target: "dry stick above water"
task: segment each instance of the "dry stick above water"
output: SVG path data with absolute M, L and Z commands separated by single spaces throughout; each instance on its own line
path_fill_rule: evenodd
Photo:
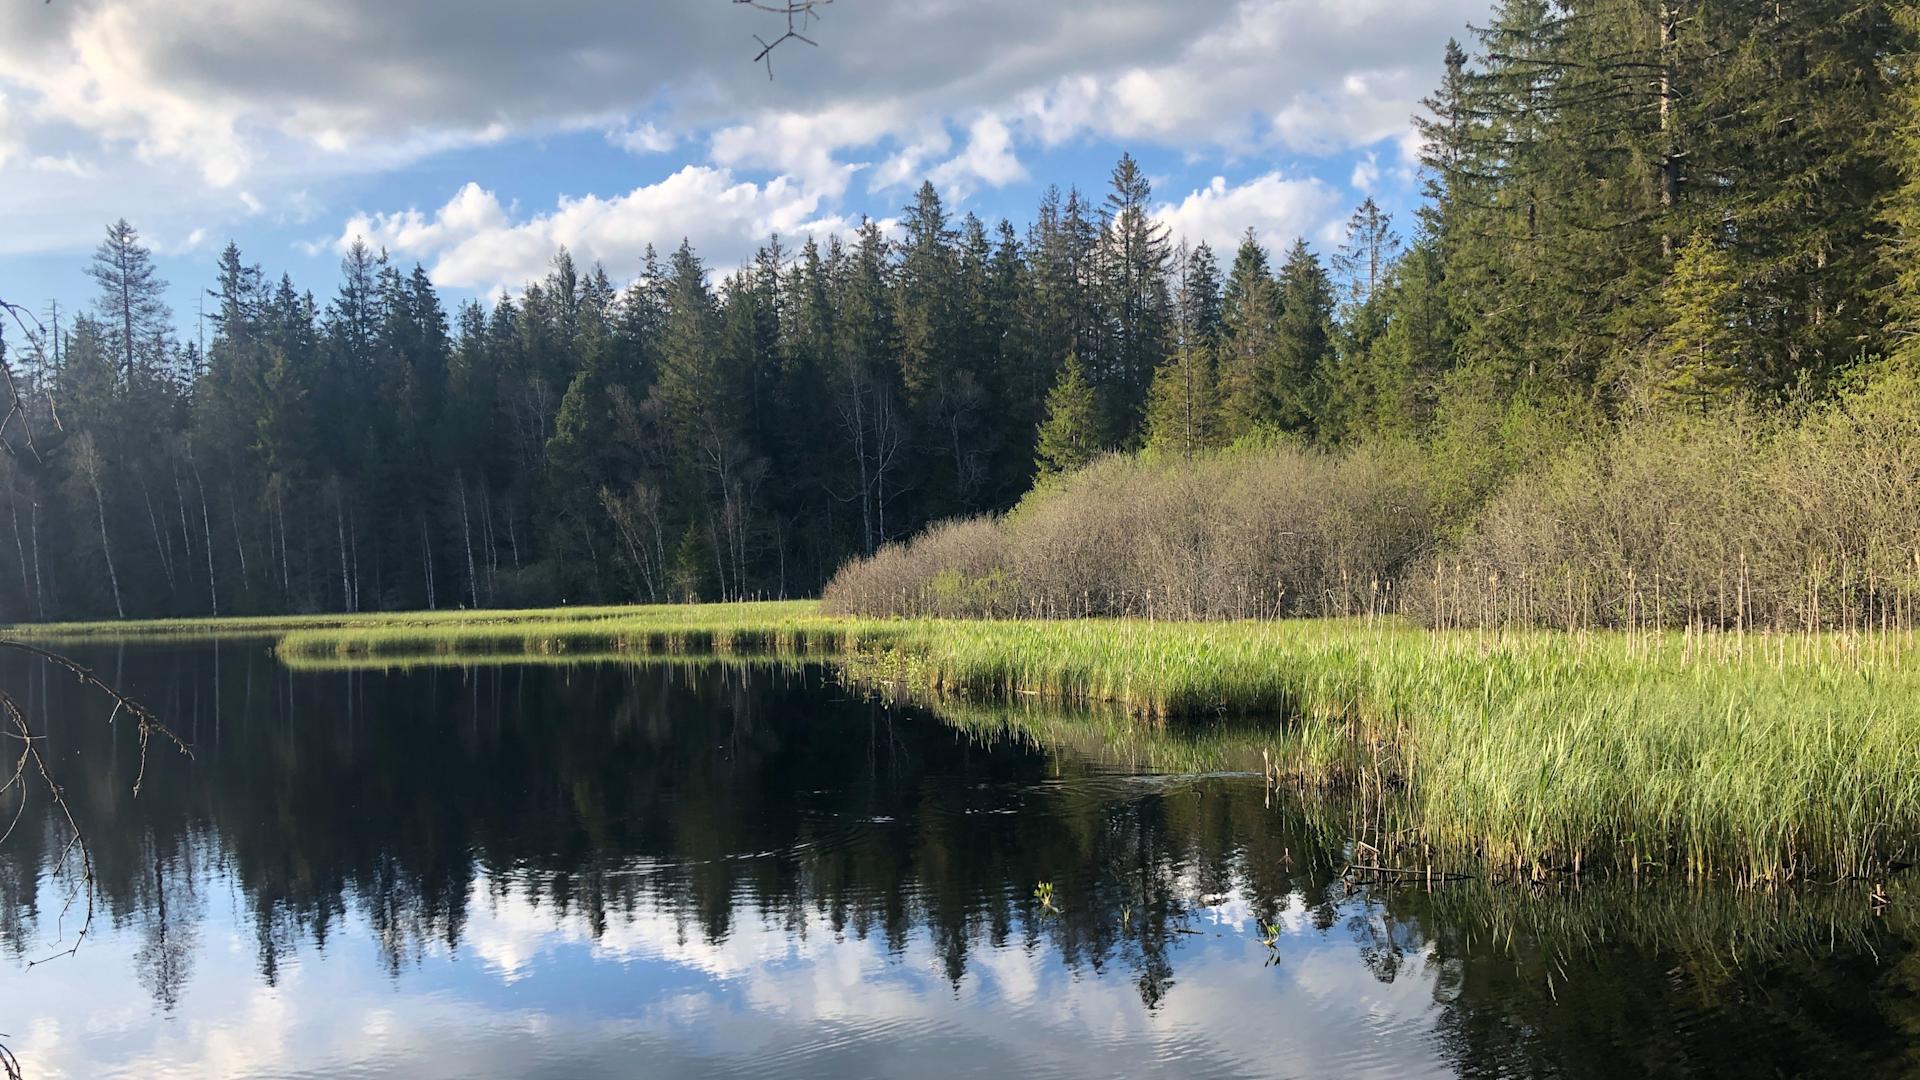
M 52 959 L 74 955 L 90 932 L 94 915 L 94 874 L 89 846 L 59 783 L 38 744 L 46 737 L 34 735 L 25 712 L 10 694 L 0 690 L 0 734 L 20 742 L 21 751 L 5 783 L 0 785 L 0 796 L 13 791 L 19 805 L 0 837 L 0 845 L 11 836 L 25 814 L 29 786 L 36 774 L 71 835 L 51 866 L 55 877 L 65 876 L 71 884 L 61 905 L 61 923 L 77 904 L 85 904 L 80 926 L 68 947 L 28 963 L 28 969 Z M 191 747 L 144 706 L 114 688 L 89 669 L 67 657 L 19 641 L 0 639 L 0 648 L 22 652 L 74 675 L 81 684 L 101 691 L 115 703 L 108 722 L 112 722 L 124 712 L 135 720 L 140 750 L 132 793 L 137 797 L 143 784 L 149 744 L 157 736 L 191 758 Z M 23 1075 L 17 1058 L 4 1044 L 0 1044 L 0 1073 L 7 1080 L 20 1080 Z M 77 874 L 69 871 L 77 860 Z
M 36 775 L 71 834 L 53 865 L 54 876 L 67 875 L 71 884 L 61 910 L 61 921 L 76 904 L 84 902 L 84 916 L 70 946 L 28 964 L 28 968 L 76 952 L 91 929 L 94 911 L 94 876 L 89 847 L 61 787 L 38 745 L 45 737 L 33 735 L 26 713 L 9 693 L 0 690 L 0 735 L 19 741 L 21 749 L 13 769 L 0 787 L 0 796 L 13 791 L 18 804 L 12 819 L 0 833 L 0 844 L 11 836 L 25 814 L 29 786 Z M 71 675 L 83 685 L 104 693 L 113 703 L 109 724 L 118 719 L 123 712 L 135 721 L 139 750 L 132 792 L 136 798 L 143 787 L 148 748 L 156 735 L 191 759 L 191 748 L 150 710 L 69 657 L 17 640 L 0 639 L 0 649 L 23 653 Z M 0 421 L 0 450 L 40 467 L 46 461 L 33 433 L 31 414 L 8 364 L 0 357 L 0 376 L 4 381 L 8 408 Z M 39 321 L 22 307 L 0 298 L 0 318 L 10 316 L 33 347 L 40 348 Z M 0 1043 L 0 1075 L 7 1080 L 22 1080 L 19 1060 L 6 1045 Z M 16 423 L 20 431 L 20 448 L 5 436 Z M 77 858 L 78 875 L 66 872 Z

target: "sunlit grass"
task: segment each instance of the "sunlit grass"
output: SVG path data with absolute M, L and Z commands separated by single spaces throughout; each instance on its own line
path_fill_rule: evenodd
M 1169 718 L 1254 717 L 1263 728 L 1237 724 L 1226 744 L 1178 752 L 1170 742 L 1135 747 L 1171 766 L 1211 759 L 1244 767 L 1257 744 L 1285 777 L 1373 799 L 1380 835 L 1408 836 L 1427 850 L 1533 871 L 1608 863 L 1618 867 L 1755 881 L 1867 873 L 1912 854 L 1920 822 L 1920 682 L 1913 634 L 1726 635 L 1433 631 L 1389 620 L 1198 623 L 887 620 L 827 617 L 811 602 L 379 616 L 296 627 L 276 647 L 288 663 L 385 666 L 441 656 L 773 655 L 838 660 L 855 679 L 949 699 L 1103 707 L 1072 736 L 1124 744 Z M 1021 720 L 1039 738 L 1066 739 L 1065 720 Z

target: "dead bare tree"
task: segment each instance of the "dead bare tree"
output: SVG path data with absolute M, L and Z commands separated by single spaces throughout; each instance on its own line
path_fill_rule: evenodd
M 12 818 L 0 834 L 0 845 L 9 839 L 26 814 L 30 789 L 37 780 L 69 836 L 50 866 L 50 878 L 67 882 L 60 912 L 61 926 L 76 907 L 82 911 L 78 929 L 66 946 L 28 963 L 28 968 L 76 953 L 92 929 L 95 913 L 96 883 L 90 847 L 60 783 L 40 746 L 47 736 L 34 734 L 26 713 L 10 693 L 0 689 L 0 738 L 18 741 L 20 751 L 0 788 L 0 796 L 10 796 L 16 804 Z M 114 724 L 123 713 L 134 720 L 138 743 L 136 774 L 131 790 L 136 798 L 142 790 L 149 747 L 156 737 L 190 759 L 192 749 L 149 710 L 73 659 L 15 639 L 0 638 L 0 649 L 23 653 L 76 678 L 81 684 L 104 694 L 113 704 L 107 721 Z M 7 1080 L 21 1080 L 23 1074 L 19 1061 L 10 1049 L 0 1042 L 0 1074 Z
M 40 745 L 46 736 L 34 734 L 25 712 L 11 694 L 0 688 L 0 738 L 17 740 L 21 751 L 0 786 L 0 795 L 17 801 L 13 817 L 0 832 L 0 844 L 4 844 L 24 818 L 31 788 L 37 780 L 70 835 L 52 866 L 52 877 L 69 882 L 61 911 L 61 923 L 75 906 L 84 908 L 79 929 L 66 947 L 29 963 L 29 967 L 76 952 L 93 926 L 95 882 L 90 850 L 82 830 Z M 132 791 L 137 798 L 143 786 L 149 746 L 156 737 L 190 758 L 192 749 L 151 711 L 73 659 L 14 638 L 0 637 L 0 650 L 21 653 L 74 677 L 83 685 L 103 693 L 113 706 L 107 721 L 114 724 L 124 714 L 134 721 L 138 743 L 138 757 Z M 47 462 L 35 437 L 30 411 L 14 377 L 11 364 L 0 355 L 0 377 L 4 382 L 8 409 L 0 421 L 0 451 L 37 469 Z M 41 325 L 30 311 L 0 298 L 0 326 L 9 315 L 33 348 L 40 348 Z M 16 1055 L 0 1043 L 0 1078 L 21 1080 L 23 1073 Z M 7 435 L 17 424 L 18 444 Z M 57 410 L 49 410 L 58 430 Z
M 817 43 L 806 36 L 802 31 L 810 29 L 812 22 L 821 18 L 820 8 L 830 5 L 834 0 L 733 0 L 733 2 L 761 11 L 784 16 L 786 21 L 786 31 L 770 42 L 756 34 L 755 39 L 761 46 L 761 50 L 754 58 L 755 62 L 765 64 L 770 82 L 773 78 L 771 55 L 777 47 L 790 40 L 796 40 L 817 48 Z

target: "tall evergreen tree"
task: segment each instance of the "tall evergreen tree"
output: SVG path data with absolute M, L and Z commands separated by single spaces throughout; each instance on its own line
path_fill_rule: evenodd
M 120 367 L 122 380 L 131 386 L 138 376 L 156 373 L 164 364 L 171 332 L 171 314 L 163 299 L 166 283 L 157 276 L 149 250 L 141 244 L 137 230 L 123 218 L 109 226 L 105 238 L 96 250 L 88 272 L 98 289 L 93 310 L 109 347 Z
M 1039 432 L 1037 447 L 1037 465 L 1041 475 L 1057 475 L 1073 471 L 1087 465 L 1108 447 L 1104 415 L 1095 389 L 1077 356 L 1069 355 L 1062 367 L 1061 376 L 1047 398 L 1047 417 Z

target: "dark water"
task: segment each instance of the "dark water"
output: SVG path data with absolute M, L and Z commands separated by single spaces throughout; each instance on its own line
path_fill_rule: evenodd
M 441 668 L 399 673 L 288 674 L 255 645 L 87 653 L 91 661 L 176 723 L 197 749 L 191 762 L 155 748 L 140 798 L 131 798 L 136 747 L 98 699 L 12 659 L 0 673 L 47 730 L 49 755 L 89 836 L 99 892 L 90 932 L 76 954 L 26 967 L 72 943 L 84 914 L 52 871 L 63 842 L 37 789 L 0 855 L 0 1027 L 32 1076 L 839 1077 L 1899 1075 L 1920 1063 L 1920 966 L 1900 884 L 1884 914 L 1850 886 L 1770 896 L 1604 880 L 1542 893 L 1472 883 L 1353 891 L 1342 883 L 1342 837 L 1298 804 L 1270 801 L 1257 777 L 1132 775 L 1089 753 L 969 734 L 922 710 L 874 705 L 813 670 L 687 665 Z M 1034 897 L 1040 882 L 1053 884 L 1052 911 Z

